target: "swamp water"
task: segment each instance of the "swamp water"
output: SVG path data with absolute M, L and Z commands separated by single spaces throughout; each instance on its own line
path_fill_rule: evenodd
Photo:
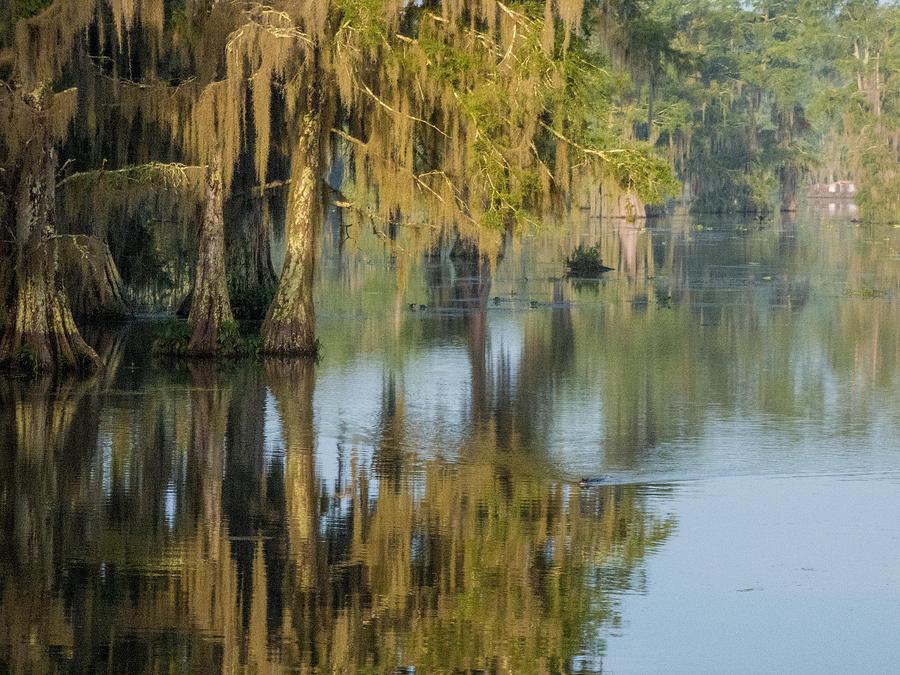
M 496 268 L 479 260 L 428 259 L 398 274 L 376 246 L 343 254 L 328 240 L 317 291 L 324 356 L 319 363 L 174 364 L 148 358 L 152 326 L 140 322 L 92 337 L 111 365 L 99 381 L 55 383 L 0 379 L 0 665 L 11 672 L 730 672 L 896 671 L 900 655 L 900 229 L 864 226 L 813 212 L 773 223 L 683 219 L 653 223 L 648 229 L 594 222 L 565 235 L 548 232 L 510 244 Z M 579 242 L 600 242 L 604 263 L 616 269 L 600 281 L 560 280 L 564 260 Z M 600 485 L 579 486 L 579 478 L 601 476 Z

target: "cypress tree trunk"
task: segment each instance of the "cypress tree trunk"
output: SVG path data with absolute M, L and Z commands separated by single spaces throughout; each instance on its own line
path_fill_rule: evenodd
M 634 191 L 624 191 L 614 180 L 606 179 L 600 186 L 599 193 L 591 209 L 591 216 L 614 219 L 623 219 L 629 222 L 647 219 L 647 207 Z
M 793 212 L 797 211 L 797 196 L 798 178 L 795 170 L 791 168 L 786 168 L 782 170 L 781 212 Z
M 316 352 L 314 303 L 313 298 L 317 220 L 319 212 L 320 149 L 321 123 L 316 92 L 312 92 L 301 122 L 300 133 L 293 163 L 287 216 L 285 226 L 286 252 L 279 284 L 263 326 L 263 349 L 266 353 L 285 356 L 312 355 Z
M 206 174 L 206 196 L 199 240 L 199 244 L 191 306 L 188 322 L 191 332 L 187 353 L 197 355 L 211 355 L 216 353 L 219 330 L 222 323 L 234 321 L 228 294 L 225 266 L 223 200 L 221 157 L 217 155 L 211 161 Z
M 96 237 L 88 235 L 71 235 L 60 241 L 59 256 L 59 263 L 73 314 L 83 321 L 93 321 L 111 319 L 123 319 L 129 315 L 128 305 L 125 299 L 125 286 L 106 242 Z
M 27 101 L 34 117 L 33 135 L 21 153 L 8 216 L 15 227 L 15 240 L 11 257 L 14 267 L 11 311 L 0 344 L 0 364 L 15 365 L 28 362 L 38 370 L 95 370 L 103 365 L 97 354 L 82 338 L 75 324 L 66 293 L 58 275 L 57 237 L 54 224 L 55 190 L 57 156 L 51 140 L 50 123 L 41 104 Z
M 4 241 L 0 240 L 0 336 L 5 332 L 5 327 L 10 318 L 9 311 L 12 305 L 13 292 L 14 288 L 14 250 L 12 246 Z M 0 220 L 0 228 L 4 222 Z

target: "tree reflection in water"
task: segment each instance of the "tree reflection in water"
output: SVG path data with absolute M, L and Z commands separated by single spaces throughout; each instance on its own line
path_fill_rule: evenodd
M 550 236 L 503 252 L 502 261 L 473 255 L 429 261 L 425 275 L 400 294 L 391 269 L 348 258 L 339 278 L 321 278 L 320 296 L 336 317 L 321 322 L 327 356 L 321 365 L 271 362 L 234 365 L 146 363 L 147 340 L 136 327 L 126 340 L 114 333 L 92 337 L 110 367 L 92 381 L 0 379 L 0 516 L 7 545 L 0 554 L 0 660 L 13 672 L 117 670 L 383 672 L 410 664 L 425 672 L 481 669 L 510 672 L 597 670 L 606 634 L 618 625 L 617 595 L 642 587 L 642 564 L 676 526 L 649 497 L 664 489 L 629 485 L 582 490 L 559 478 L 567 461 L 601 471 L 691 476 L 722 471 L 846 466 L 834 445 L 849 445 L 872 429 L 895 430 L 900 336 L 896 230 L 839 227 L 806 219 L 768 231 L 737 234 L 732 224 L 676 222 L 657 230 L 599 224 L 584 233 L 617 272 L 599 281 L 576 284 L 547 275 L 579 241 Z M 777 443 L 746 449 L 762 430 L 777 435 Z M 877 299 L 853 295 L 867 288 L 884 290 Z
M 317 451 L 313 410 L 314 364 L 266 362 L 263 367 L 218 367 L 200 361 L 172 371 L 106 373 L 109 389 L 96 382 L 2 382 L 4 446 L 0 511 L 10 544 L 2 557 L 2 659 L 12 671 L 182 670 L 191 672 L 284 670 L 384 671 L 411 664 L 426 672 L 477 669 L 511 672 L 571 670 L 602 653 L 602 628 L 616 620 L 615 593 L 639 583 L 634 574 L 645 554 L 664 541 L 674 524 L 644 511 L 640 489 L 628 485 L 584 492 L 567 484 L 537 479 L 535 463 L 498 448 L 493 438 L 474 432 L 467 441 L 466 461 L 458 465 L 410 452 L 403 439 L 408 424 L 400 389 L 392 377 L 385 377 L 377 441 L 370 455 L 355 447 L 342 451 L 341 479 L 330 483 L 317 472 Z

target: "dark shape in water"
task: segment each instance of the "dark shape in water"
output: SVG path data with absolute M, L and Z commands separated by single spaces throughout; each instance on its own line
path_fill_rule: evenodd
M 605 474 L 602 475 L 589 477 L 582 477 L 579 481 L 579 487 L 584 488 L 590 488 L 604 486 L 608 484 L 612 480 L 612 476 Z
M 587 246 L 580 244 L 567 259 L 566 264 L 567 271 L 565 276 L 579 278 L 598 278 L 603 274 L 614 269 L 603 264 L 600 252 L 600 245 Z

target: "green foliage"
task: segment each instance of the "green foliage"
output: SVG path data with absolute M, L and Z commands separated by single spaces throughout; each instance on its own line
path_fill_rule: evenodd
M 855 198 L 865 219 L 871 222 L 880 222 L 895 223 L 900 222 L 900 156 L 900 152 L 889 144 L 876 138 L 859 150 L 858 180 L 860 188 Z M 864 132 L 863 137 L 874 135 Z
M 237 319 L 256 320 L 263 318 L 275 294 L 275 288 L 261 285 L 249 286 L 239 285 L 229 285 L 229 296 L 233 314 Z
M 635 191 L 645 202 L 658 203 L 679 188 L 668 165 L 652 146 L 626 137 L 611 112 L 611 95 L 621 86 L 622 74 L 612 69 L 594 43 L 580 35 L 563 36 L 561 25 L 555 25 L 554 47 L 548 49 L 543 3 L 514 4 L 504 10 L 516 28 L 510 43 L 460 24 L 450 31 L 442 21 L 421 21 L 416 42 L 428 64 L 428 73 L 449 88 L 468 129 L 468 144 L 465 148 L 467 192 L 476 203 L 479 224 L 494 229 L 539 222 L 545 209 L 567 203 L 584 183 L 599 183 L 611 178 L 624 191 Z
M 602 260 L 600 243 L 592 246 L 585 246 L 582 242 L 566 260 L 567 276 L 575 278 L 598 278 L 604 273 L 613 269 L 604 265 Z
M 222 323 L 219 327 L 217 339 L 217 356 L 225 358 L 238 358 L 255 357 L 259 355 L 261 347 L 261 340 L 257 334 L 242 336 L 238 322 L 232 321 Z M 188 347 L 190 337 L 190 329 L 187 322 L 175 319 L 171 319 L 161 324 L 151 347 L 154 354 L 162 356 L 189 356 Z
M 181 355 L 187 352 L 187 346 L 190 336 L 190 331 L 186 322 L 175 319 L 171 319 L 162 324 L 159 328 L 153 342 L 152 349 L 154 354 L 163 355 Z
M 834 82 L 841 48 L 835 40 L 837 8 L 795 0 L 738 4 L 688 0 L 624 0 L 611 4 L 603 16 L 613 37 L 611 52 L 632 74 L 634 82 L 622 95 L 623 116 L 632 124 L 636 135 L 667 151 L 672 167 L 689 187 L 688 195 L 696 211 L 767 212 L 779 202 L 788 209 L 794 202 L 802 180 L 821 165 L 822 132 L 834 123 L 819 116 L 819 98 L 824 86 Z
M 37 374 L 40 370 L 38 361 L 31 349 L 26 345 L 22 345 L 16 352 L 10 364 L 11 368 L 15 371 L 20 373 Z
M 29 18 L 38 14 L 51 5 L 54 0 L 12 0 L 12 4 L 14 11 L 14 16 L 16 20 Z
M 388 25 L 383 0 L 335 0 L 332 6 L 332 10 L 338 18 L 339 23 L 338 34 L 342 31 L 354 31 L 362 46 L 369 48 L 376 47 L 386 42 L 389 38 Z
M 219 327 L 217 339 L 217 353 L 222 356 L 233 358 L 254 356 L 258 355 L 261 345 L 261 341 L 258 335 L 242 336 L 237 321 L 223 322 Z
M 845 296 L 866 299 L 876 299 L 885 297 L 888 293 L 884 290 L 867 286 L 863 286 L 858 288 L 849 288 L 844 291 Z

